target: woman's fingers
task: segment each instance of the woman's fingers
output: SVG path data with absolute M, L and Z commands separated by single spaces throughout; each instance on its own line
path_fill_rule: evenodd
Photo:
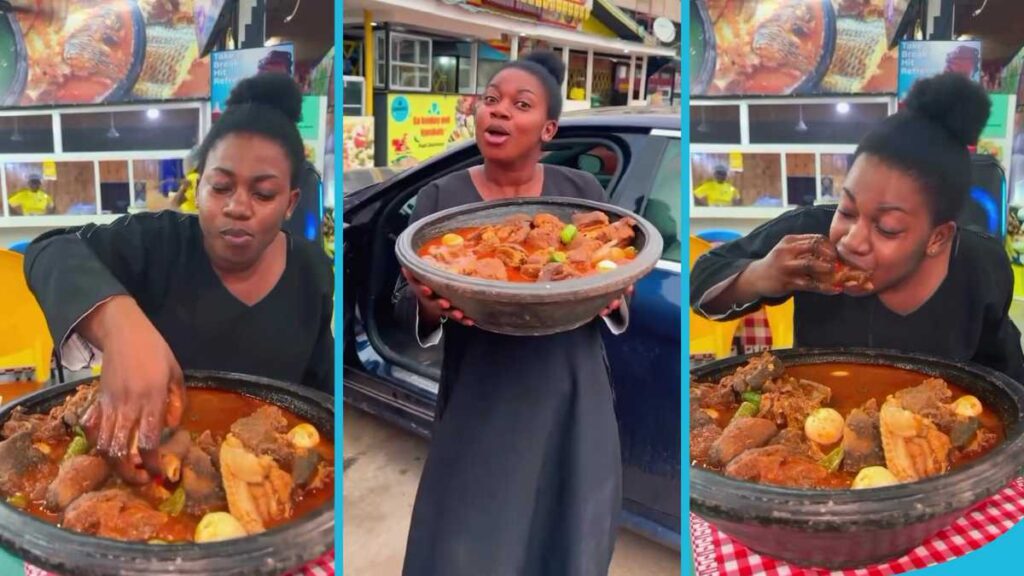
M 177 376 L 173 379 L 168 389 L 167 406 L 164 425 L 169 428 L 176 428 L 180 425 L 186 405 L 186 398 L 183 374 L 179 372 Z
M 139 406 L 133 402 L 131 404 L 124 406 L 117 410 L 115 419 L 116 423 L 111 440 L 109 450 L 110 455 L 116 458 L 121 458 L 127 456 L 129 452 L 129 442 L 139 422 L 140 414 Z
M 450 302 L 446 299 L 442 298 L 438 298 L 436 301 L 437 305 L 443 310 L 448 310 L 452 307 Z
M 101 392 L 100 406 L 103 416 L 100 422 L 96 443 L 96 448 L 101 452 L 105 453 L 109 452 L 111 441 L 113 437 L 116 424 L 116 412 L 113 405 L 108 398 L 108 395 Z

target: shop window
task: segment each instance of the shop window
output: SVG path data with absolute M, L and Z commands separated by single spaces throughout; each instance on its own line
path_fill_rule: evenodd
M 157 211 L 170 208 L 170 198 L 180 185 L 183 174 L 183 163 L 181 157 L 157 160 L 133 160 L 133 201 L 136 206 L 144 205 L 146 210 Z
M 845 178 L 853 162 L 853 154 L 821 154 L 821 201 L 826 202 L 838 202 L 842 192 Z
M 374 33 L 375 48 L 374 53 L 376 70 L 375 71 L 374 86 L 381 89 L 385 88 L 387 54 L 386 47 L 385 34 L 382 30 Z
M 587 53 L 575 51 L 570 51 L 569 64 L 567 74 L 568 99 L 575 101 L 586 101 L 587 77 Z
M 593 70 L 591 94 L 592 105 L 596 107 L 609 106 L 623 106 L 627 104 L 627 100 L 629 88 L 629 59 L 618 58 L 607 56 L 595 56 Z
M 477 94 L 483 94 L 486 90 L 488 84 L 492 78 L 508 60 L 507 56 L 489 46 L 481 44 L 478 48 L 477 73 Z
M 428 38 L 397 33 L 392 33 L 390 37 L 390 88 L 397 89 L 424 91 L 430 91 L 432 75 L 431 68 L 431 40 Z
M 104 214 L 125 214 L 134 201 L 130 186 L 129 165 L 127 161 L 99 161 L 100 183 L 100 211 Z
M 691 143 L 720 144 L 737 144 L 741 143 L 740 109 L 738 105 L 721 106 L 691 105 L 689 131 Z
M 64 152 L 89 152 L 134 150 L 187 150 L 198 144 L 199 128 L 199 108 L 177 108 L 171 109 L 152 108 L 127 111 L 91 113 L 61 113 L 61 128 Z
M 0 117 L 0 153 L 5 154 L 44 153 L 54 152 L 54 145 L 52 121 L 52 115 L 44 115 L 18 116 L 6 116 Z
M 816 144 L 857 144 L 875 125 L 888 116 L 888 105 L 884 103 L 860 103 L 840 101 L 827 103 L 785 104 L 750 104 L 749 109 L 749 131 L 751 143 L 789 144 L 805 143 Z
M 458 92 L 461 94 L 473 94 L 475 89 L 475 82 L 473 76 L 473 56 L 465 57 L 460 56 L 458 62 Z M 471 45 L 470 50 L 472 51 L 476 49 Z
M 458 83 L 458 58 L 454 56 L 442 55 L 444 56 L 434 56 L 433 63 L 431 91 L 437 93 L 452 93 L 457 91 Z
M 664 243 L 662 258 L 676 262 L 681 262 L 681 241 L 680 243 L 682 217 L 679 184 L 681 176 L 681 140 L 672 138 L 668 144 L 657 170 L 653 186 L 644 208 L 643 217 L 652 223 L 661 233 Z
M 5 175 L 7 190 L 7 202 L 12 215 L 19 213 L 31 216 L 47 214 L 70 215 L 97 215 L 95 164 L 91 161 L 49 163 L 35 162 L 11 163 L 5 164 Z M 35 186 L 34 180 L 38 180 L 38 186 Z
M 591 173 L 605 189 L 609 190 L 612 181 L 619 172 L 620 162 L 620 153 L 610 145 L 588 141 L 565 141 L 546 145 L 542 159 L 542 163 L 559 165 Z
M 349 77 L 343 79 L 343 116 L 363 116 L 365 105 L 365 79 L 357 77 Z
M 786 157 L 787 204 L 791 206 L 811 206 L 817 200 L 815 154 L 796 154 L 788 153 Z
M 693 200 L 695 205 L 719 207 L 728 206 L 756 206 L 769 207 L 782 205 L 782 189 L 781 154 L 737 153 L 696 153 L 692 155 Z

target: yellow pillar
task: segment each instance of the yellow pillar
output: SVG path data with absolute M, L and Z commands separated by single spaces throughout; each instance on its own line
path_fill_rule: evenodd
M 366 89 L 365 116 L 374 116 L 374 102 L 373 93 L 375 84 L 374 75 L 376 70 L 375 63 L 375 49 L 376 45 L 374 32 L 372 24 L 372 12 L 368 10 L 364 10 L 364 56 L 363 60 L 364 66 L 364 77 Z

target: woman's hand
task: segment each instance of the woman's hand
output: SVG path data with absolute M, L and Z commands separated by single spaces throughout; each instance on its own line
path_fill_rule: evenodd
M 119 461 L 116 467 L 126 480 L 131 481 L 131 468 L 135 469 L 135 481 L 144 480 L 140 465 L 152 475 L 160 474 L 158 451 L 164 426 L 174 428 L 180 424 L 185 402 L 183 374 L 169 346 L 132 298 L 120 295 L 98 307 L 80 323 L 79 332 L 105 353 L 98 398 L 83 419 L 83 426 L 91 443 L 101 453 Z
M 738 280 L 751 287 L 759 297 L 769 298 L 782 297 L 797 291 L 813 292 L 830 295 L 838 294 L 841 290 L 833 285 L 832 277 L 838 257 L 835 249 L 826 237 L 819 235 L 790 235 L 784 237 L 767 256 L 749 265 Z
M 435 325 L 440 324 L 442 318 L 446 317 L 466 326 L 474 326 L 473 320 L 465 316 L 464 312 L 453 307 L 448 300 L 434 293 L 432 289 L 421 282 L 407 268 L 402 268 L 402 273 L 418 299 L 421 319 Z
M 608 306 L 601 311 L 600 316 L 607 316 L 620 308 L 625 298 L 633 295 L 634 291 L 634 285 L 630 285 L 626 290 L 623 296 L 620 297 L 611 302 Z

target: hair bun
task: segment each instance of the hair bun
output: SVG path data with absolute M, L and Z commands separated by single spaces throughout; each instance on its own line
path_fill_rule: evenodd
M 302 102 L 302 94 L 298 84 L 289 76 L 284 74 L 266 72 L 242 80 L 234 87 L 227 101 L 228 107 L 250 104 L 270 107 L 278 110 L 294 123 L 299 122 L 301 118 Z
M 555 80 L 558 85 L 561 85 L 565 76 L 565 66 L 563 61 L 554 51 L 542 50 L 531 52 L 522 57 L 522 60 L 534 63 L 538 65 L 548 72 Z
M 945 73 L 940 75 L 920 80 L 915 83 L 905 101 L 905 107 L 910 111 L 935 123 L 945 129 L 956 141 L 964 146 L 975 146 L 990 116 L 991 102 L 981 85 L 960 74 L 952 73 Z

